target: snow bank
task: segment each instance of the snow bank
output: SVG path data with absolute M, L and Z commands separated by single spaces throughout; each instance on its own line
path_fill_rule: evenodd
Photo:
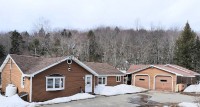
M 186 88 L 183 92 L 200 92 L 200 84 L 196 84 L 198 85 L 191 85 Z
M 33 105 L 23 100 L 16 94 L 17 95 L 14 95 L 10 97 L 5 97 L 1 95 L 0 96 L 0 107 L 30 107 Z
M 200 105 L 200 104 L 196 103 L 187 102 L 184 102 L 177 104 L 181 107 L 199 107 Z
M 93 98 L 96 96 L 86 93 L 79 93 L 72 96 L 66 97 L 54 98 L 56 99 L 54 99 L 42 102 L 36 102 L 35 105 L 43 105 L 50 104 L 63 103 L 72 101 L 76 100 L 85 99 Z
M 51 104 L 61 103 L 68 102 L 75 100 L 86 99 L 90 98 L 94 98 L 96 96 L 92 95 L 91 95 L 87 93 L 79 93 L 77 94 L 76 94 L 72 96 L 67 97 L 63 97 L 57 98 L 43 102 L 36 102 L 30 103 L 23 100 L 16 94 L 16 95 L 9 97 L 5 97 L 0 94 L 0 107 L 33 107 L 42 105 Z
M 94 93 L 96 94 L 109 96 L 114 95 L 124 94 L 129 93 L 133 93 L 145 91 L 146 89 L 130 85 L 122 84 L 121 85 L 113 86 L 98 85 L 95 87 Z

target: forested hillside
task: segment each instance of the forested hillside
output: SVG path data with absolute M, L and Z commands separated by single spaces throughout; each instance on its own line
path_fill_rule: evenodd
M 0 57 L 5 57 L 9 53 L 29 55 L 37 56 L 52 57 L 56 57 L 69 55 L 73 55 L 77 57 L 82 61 L 87 61 L 106 62 L 118 68 L 124 68 L 131 64 L 165 64 L 169 63 L 183 65 L 176 60 L 178 59 L 174 56 L 180 56 L 175 49 L 177 39 L 182 35 L 182 31 L 175 29 L 170 29 L 166 30 L 159 28 L 155 28 L 150 30 L 142 29 L 121 29 L 117 27 L 113 28 L 107 27 L 102 27 L 98 28 L 88 31 L 80 31 L 63 29 L 51 31 L 47 31 L 42 27 L 41 29 L 32 33 L 24 32 L 12 31 L 0 34 Z M 188 67 L 196 70 L 196 66 L 200 65 L 199 63 L 196 63 L 195 68 L 193 65 Z M 189 62 L 194 62 L 194 58 Z M 195 34 L 194 38 L 196 38 L 196 32 Z M 196 48 L 200 49 L 199 47 L 194 47 Z M 196 51 L 193 53 L 197 53 Z

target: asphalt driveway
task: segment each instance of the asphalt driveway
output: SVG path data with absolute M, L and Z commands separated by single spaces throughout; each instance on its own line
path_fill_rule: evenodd
M 96 96 L 96 98 L 92 99 L 88 99 L 84 100 L 74 101 L 66 103 L 57 104 L 49 105 L 45 105 L 42 107 L 117 107 L 129 107 L 148 106 L 176 106 L 178 103 L 186 101 L 189 102 L 195 102 L 197 98 L 192 96 L 184 95 L 177 93 L 163 92 L 149 91 L 149 92 L 133 94 L 129 94 L 113 96 L 108 97 L 104 96 Z

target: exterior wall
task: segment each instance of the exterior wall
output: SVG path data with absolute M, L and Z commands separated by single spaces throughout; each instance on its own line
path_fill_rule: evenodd
M 132 75 L 132 85 L 135 85 L 134 82 L 135 84 L 134 79 L 135 75 L 141 74 L 145 75 L 143 74 L 148 74 L 150 77 L 150 89 L 154 90 L 155 76 L 158 75 L 168 75 L 173 77 L 173 91 L 175 91 L 176 81 L 176 75 L 162 70 L 155 68 L 149 68 L 135 73 L 133 74 Z
M 10 73 L 10 65 L 12 60 L 9 60 L 5 66 L 2 71 L 2 92 L 5 92 L 6 88 L 7 85 L 11 83 L 15 85 L 17 87 L 17 91 L 18 93 L 23 92 L 27 92 L 28 94 L 29 96 L 30 94 L 29 95 L 30 90 L 30 78 L 26 77 L 25 76 L 25 81 L 24 88 L 21 87 L 21 80 L 22 74 L 20 70 L 19 70 L 17 66 L 13 61 L 12 63 L 11 76 Z
M 121 84 L 123 84 L 123 80 L 124 80 L 123 76 L 121 76 L 121 82 L 116 82 L 116 76 L 108 76 L 107 79 L 107 86 L 113 86 Z
M 107 76 L 107 86 L 113 86 L 121 84 L 125 83 L 124 82 L 124 76 L 121 76 L 121 82 L 116 82 L 116 76 Z M 98 77 L 96 77 L 95 80 L 95 85 L 98 85 Z
M 33 77 L 32 84 L 32 101 L 43 101 L 59 97 L 64 97 L 73 95 L 81 92 L 80 86 L 84 92 L 85 89 L 85 79 L 84 81 L 85 75 L 89 74 L 92 75 L 92 74 L 79 65 L 73 61 L 71 65 L 71 71 L 68 71 L 68 65 L 66 61 L 63 62 L 42 72 L 38 74 Z M 65 76 L 65 86 L 64 90 L 56 91 L 46 91 L 46 76 L 50 75 L 53 74 L 60 74 Z M 93 89 L 92 89 L 94 92 L 94 75 L 93 78 Z

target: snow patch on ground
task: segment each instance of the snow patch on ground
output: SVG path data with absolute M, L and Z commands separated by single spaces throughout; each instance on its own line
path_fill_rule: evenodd
M 79 93 L 72 96 L 66 97 L 54 98 L 56 99 L 54 99 L 42 102 L 40 102 L 34 103 L 37 105 L 41 105 L 52 104 L 61 103 L 68 102 L 76 100 L 85 99 L 93 98 L 96 96 L 86 93 Z
M 146 89 L 130 85 L 122 84 L 121 85 L 113 86 L 98 85 L 95 87 L 94 93 L 96 94 L 109 96 L 123 94 L 129 93 L 133 93 L 140 92 L 148 90 Z
M 34 106 L 32 104 L 27 102 L 23 100 L 16 94 L 10 97 L 5 97 L 1 95 L 0 96 L 0 107 L 29 107 Z
M 198 85 L 191 85 L 186 88 L 183 92 L 200 92 L 200 84 L 196 84 Z
M 187 102 L 184 102 L 177 104 L 181 107 L 199 107 L 200 105 L 200 104 L 196 103 Z
M 90 98 L 94 98 L 96 96 L 92 95 L 91 95 L 87 93 L 79 93 L 72 96 L 66 97 L 54 98 L 56 99 L 54 99 L 42 102 L 36 102 L 30 103 L 25 101 L 20 98 L 17 94 L 10 97 L 5 97 L 0 94 L 0 107 L 33 107 L 42 105 L 51 104 L 61 103 L 68 102 L 75 100 L 86 99 Z

